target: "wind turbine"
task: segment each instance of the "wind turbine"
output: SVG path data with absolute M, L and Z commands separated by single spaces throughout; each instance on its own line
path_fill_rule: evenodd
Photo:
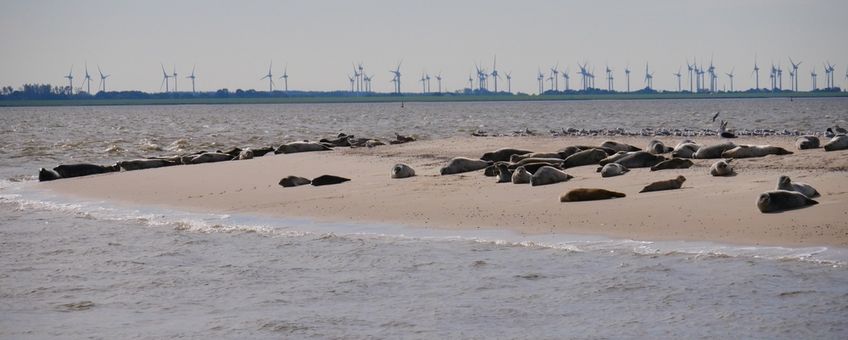
M 273 92 L 273 88 L 274 84 L 273 80 L 272 69 L 273 61 L 269 62 L 269 66 L 268 73 L 263 77 L 259 80 L 263 80 L 267 78 L 269 81 L 269 94 L 270 96 Z
M 473 90 L 473 73 L 469 73 L 469 79 L 468 77 L 469 84 L 469 88 L 472 92 Z
M 812 91 L 815 91 L 817 88 L 816 83 L 817 75 L 815 69 L 815 67 L 813 67 L 811 72 L 812 86 Z
M 782 67 L 779 63 L 778 65 L 777 72 L 778 86 L 778 90 L 781 90 L 782 92 Z
M 627 92 L 630 92 L 630 74 L 631 70 L 629 68 L 629 64 L 625 69 L 626 78 L 627 86 Z
M 365 84 L 365 77 L 364 68 L 362 62 L 360 62 L 357 67 L 358 67 L 360 79 L 360 84 L 361 82 L 360 89 L 361 91 L 364 90 Z
M 695 65 L 689 64 L 688 59 L 688 57 L 686 61 L 687 66 L 690 83 L 690 92 L 693 93 L 694 93 L 693 77 L 693 72 L 694 68 L 692 67 Z
M 174 80 L 174 92 L 178 92 L 177 82 L 178 76 L 175 65 L 173 67 L 173 74 L 172 76 Z
M 100 84 L 101 90 L 102 92 L 106 92 L 106 78 L 107 78 L 111 75 L 104 75 L 98 64 L 97 68 L 100 75 Z
M 425 93 L 426 93 L 426 78 L 424 73 L 422 72 L 420 80 L 419 80 L 422 84 L 422 94 Z
M 87 84 L 87 93 L 90 94 L 91 94 L 90 89 L 91 78 L 89 72 L 88 74 L 87 66 L 87 62 L 85 65 L 85 73 L 84 82 L 88 83 Z
M 192 71 L 190 75 L 185 78 L 190 79 L 191 79 L 192 85 L 192 92 L 194 95 L 195 91 L 195 80 L 196 78 L 195 73 L 196 65 L 194 65 L 192 69 Z
M 678 92 L 681 92 L 682 90 L 681 83 L 681 79 L 682 75 L 681 72 L 681 68 L 679 68 L 678 72 L 673 74 L 674 75 L 677 77 L 678 83 Z
M 543 94 L 544 90 L 543 91 L 544 83 L 544 74 L 542 73 L 540 67 L 538 70 L 537 80 L 539 87 L 539 93 L 540 95 Z
M 496 54 L 494 57 L 493 66 L 493 70 L 491 73 L 492 78 L 493 76 L 494 82 L 494 92 L 496 93 L 498 92 L 497 83 L 499 76 L 499 74 L 496 68 Z
M 438 93 L 442 93 L 442 82 L 441 71 L 436 77 L 438 85 Z
M 284 86 L 285 92 L 288 92 L 288 83 L 287 83 L 289 75 L 288 77 L 287 72 L 287 63 L 284 68 L 284 74 L 278 79 L 283 79 L 284 81 Z
M 613 70 L 609 68 L 608 64 L 605 69 L 607 75 L 608 87 L 608 91 L 611 92 L 613 91 L 613 79 L 612 72 Z
M 353 62 L 352 64 L 354 75 L 356 89 L 356 93 L 361 91 L 361 79 L 362 73 L 358 71 L 357 67 Z
M 396 92 L 397 94 L 401 94 L 401 72 L 399 71 L 402 63 L 402 61 L 400 61 L 397 66 L 395 70 L 390 70 L 389 72 L 394 74 L 395 83 L 396 87 Z
M 356 91 L 355 90 L 354 85 L 356 81 L 355 79 L 355 75 L 353 76 L 348 76 L 350 83 L 351 88 L 350 92 L 352 93 Z
M 558 73 L 559 75 L 558 67 L 558 63 L 552 68 L 551 69 L 552 75 L 551 77 L 553 78 L 552 87 L 554 91 L 558 91 Z
M 760 68 L 758 67 L 756 53 L 755 55 L 755 59 L 754 66 L 752 74 L 756 75 L 755 76 L 755 89 L 759 90 L 759 72 Z
M 726 73 L 730 80 L 730 91 L 732 92 L 734 91 L 733 80 L 735 67 L 734 69 L 733 67 L 730 73 Z
M 508 84 L 508 92 L 511 93 L 512 93 L 511 88 L 511 71 L 506 73 L 506 77 Z
M 652 83 L 653 73 L 650 73 L 649 70 L 648 63 L 646 63 L 646 67 L 645 78 L 646 88 L 650 90 L 651 88 L 652 90 Z
M 164 84 L 165 88 L 165 93 L 169 92 L 169 83 L 168 79 L 171 77 L 165 70 L 163 64 L 160 63 L 161 69 L 162 67 L 163 77 L 163 81 L 161 85 L 160 83 L 160 91 L 162 87 L 162 84 Z
M 794 87 L 792 91 L 798 91 L 798 74 L 799 76 L 798 70 L 798 66 L 800 66 L 802 62 L 803 61 L 799 61 L 796 65 L 792 59 L 791 56 L 789 59 L 793 69 L 793 74 L 790 80 L 793 81 L 792 87 Z
M 73 78 L 74 78 L 72 74 L 73 69 L 73 65 L 72 64 L 69 72 L 67 76 L 64 76 L 65 79 L 66 77 L 69 81 L 69 85 L 70 95 L 73 95 Z
M 562 73 L 564 80 L 564 91 L 569 91 L 570 87 L 569 85 L 570 81 L 570 77 L 568 68 L 566 68 Z

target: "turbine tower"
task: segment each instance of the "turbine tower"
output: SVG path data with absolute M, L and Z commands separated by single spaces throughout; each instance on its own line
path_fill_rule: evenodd
M 194 65 L 192 69 L 192 71 L 190 75 L 185 78 L 190 79 L 191 79 L 192 87 L 192 92 L 194 95 L 195 91 L 195 82 L 196 78 L 195 73 L 196 65 Z
M 732 68 L 731 72 L 725 74 L 729 77 L 730 83 L 730 92 L 733 92 L 734 90 L 733 82 L 734 72 L 735 68 Z
M 612 72 L 613 70 L 609 68 L 608 64 L 605 69 L 607 75 L 608 87 L 608 91 L 611 92 L 613 91 L 613 79 Z
M 506 73 L 506 77 L 508 84 L 508 91 L 511 95 L 512 92 L 511 89 L 511 71 Z
M 653 73 L 650 73 L 649 70 L 648 63 L 646 63 L 646 70 L 645 77 L 646 89 L 650 90 L 651 88 L 652 90 L 652 85 Z
M 674 75 L 677 77 L 678 83 L 678 92 L 682 92 L 681 83 L 681 79 L 682 75 L 681 72 L 681 68 L 679 68 L 678 72 L 673 74 Z
M 431 78 L 429 74 L 430 73 L 427 73 L 425 79 L 426 77 L 427 91 L 425 92 L 430 93 L 431 93 Z
M 111 75 L 104 75 L 98 64 L 97 68 L 100 75 L 100 87 L 102 92 L 106 92 L 106 78 L 107 78 Z
M 496 54 L 494 57 L 493 66 L 493 70 L 491 73 L 491 75 L 494 80 L 494 92 L 496 93 L 498 92 L 498 88 L 497 83 L 499 76 L 499 74 L 496 68 Z
M 552 87 L 554 91 L 558 91 L 558 73 L 559 75 L 558 66 L 558 62 L 557 65 L 552 68 L 551 69 L 552 74 L 551 77 L 553 78 Z
M 792 66 L 793 72 L 791 73 L 791 77 L 790 79 L 793 83 L 791 87 L 793 87 L 793 91 L 798 91 L 798 75 L 799 77 L 798 66 L 800 66 L 802 62 L 801 60 L 797 63 L 794 62 L 791 57 L 789 59 Z
M 362 73 L 358 71 L 357 67 L 353 62 L 352 64 L 354 75 L 354 79 L 356 91 L 354 92 L 360 92 L 361 88 L 361 79 Z
M 539 93 L 540 95 L 543 94 L 544 90 L 543 91 L 544 83 L 544 76 L 539 67 L 537 78 L 537 80 L 539 88 Z
M 690 85 L 690 92 L 693 93 L 694 93 L 693 72 L 694 68 L 693 67 L 694 65 L 688 63 L 688 57 L 686 61 L 687 65 L 688 73 Z
M 350 92 L 353 93 L 355 92 L 355 84 L 356 80 L 355 79 L 355 75 L 353 76 L 348 76 L 350 83 L 351 88 Z
M 67 76 L 64 76 L 65 79 L 66 77 L 69 81 L 69 85 L 70 95 L 73 95 L 73 78 L 74 78 L 72 74 L 73 69 L 73 65 L 72 64 L 69 72 Z
M 90 87 L 91 79 L 92 79 L 87 69 L 87 62 L 85 65 L 85 73 L 84 82 L 88 83 L 87 84 L 87 93 L 90 94 L 91 94 Z
M 279 78 L 284 80 L 284 86 L 285 92 L 288 92 L 288 78 L 289 76 L 287 74 L 287 63 L 286 66 L 284 68 L 284 74 Z
M 165 70 L 163 64 L 160 63 L 161 69 L 162 67 L 163 77 L 163 81 L 161 85 L 160 83 L 160 90 L 161 90 L 163 84 L 165 87 L 165 93 L 168 93 L 169 91 L 169 83 L 168 79 L 171 77 Z
M 631 70 L 629 68 L 629 64 L 625 69 L 626 78 L 627 86 L 627 92 L 630 92 L 630 74 Z
M 759 90 L 759 72 L 760 68 L 758 67 L 756 55 L 755 54 L 755 59 L 754 66 L 752 74 L 756 75 L 755 76 L 755 89 Z
M 469 73 L 469 79 L 468 77 L 469 85 L 469 90 L 473 91 L 473 73 Z
M 436 77 L 438 85 L 438 93 L 442 93 L 442 80 L 441 71 Z
M 273 92 L 273 87 L 274 85 L 272 71 L 272 67 L 273 61 L 269 62 L 269 66 L 268 73 L 263 77 L 259 80 L 263 80 L 267 78 L 269 81 L 269 94 L 270 96 Z
M 178 92 L 177 82 L 178 76 L 175 65 L 173 67 L 173 74 L 172 76 L 174 80 L 174 92 Z
M 570 89 L 570 84 L 569 86 L 570 80 L 569 70 L 566 68 L 562 73 L 564 80 L 564 91 L 569 91 Z
M 811 90 L 813 91 L 817 90 L 816 82 L 817 76 L 817 74 L 815 70 L 815 68 L 814 66 L 811 72 L 812 87 Z
M 396 88 L 396 92 L 397 94 L 401 94 L 401 72 L 399 71 L 402 63 L 402 61 L 400 61 L 397 66 L 395 70 L 390 70 L 389 72 L 394 74 L 394 80 Z

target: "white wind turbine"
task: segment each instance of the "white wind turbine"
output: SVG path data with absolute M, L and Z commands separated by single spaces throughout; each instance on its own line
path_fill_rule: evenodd
M 69 81 L 69 85 L 70 95 L 73 95 L 73 78 L 74 78 L 72 73 L 73 69 L 73 65 L 72 64 L 69 72 L 67 76 L 64 76 L 65 79 L 66 77 Z
M 284 91 L 287 92 L 288 92 L 288 77 L 289 77 L 287 73 L 287 63 L 286 66 L 284 68 L 284 72 L 282 76 L 278 79 L 283 79 L 284 81 Z
M 191 79 L 192 87 L 192 93 L 195 93 L 195 83 L 196 77 L 195 73 L 196 65 L 194 65 L 192 69 L 192 71 L 190 75 L 185 78 L 190 79 Z
M 272 94 L 273 90 L 274 83 L 273 80 L 272 69 L 273 61 L 269 62 L 269 66 L 268 73 L 263 77 L 259 80 L 263 80 L 267 78 L 269 81 L 269 94 Z
M 87 69 L 87 62 L 85 65 L 85 75 L 84 80 L 87 84 L 87 93 L 90 94 L 91 94 L 90 87 L 91 79 L 92 79 Z
M 166 94 L 168 91 L 169 93 L 169 82 L 168 80 L 171 76 L 165 71 L 164 66 L 164 65 L 160 63 L 161 69 L 162 67 L 163 77 L 163 81 L 161 85 L 160 83 L 160 91 L 162 87 L 162 85 L 164 85 Z
M 97 68 L 100 75 L 100 85 L 99 83 L 102 92 L 106 92 L 106 79 L 111 75 L 104 75 L 98 64 Z
M 725 74 L 729 77 L 730 83 L 730 92 L 732 92 L 734 91 L 734 87 L 733 82 L 734 74 L 735 66 L 730 72 Z
M 178 73 L 177 75 L 175 64 L 173 67 L 173 72 L 172 76 L 174 80 L 174 92 L 178 92 L 177 82 L 178 78 Z

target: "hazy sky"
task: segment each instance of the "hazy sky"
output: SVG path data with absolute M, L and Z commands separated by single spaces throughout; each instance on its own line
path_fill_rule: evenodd
M 579 1 L 440 1 L 359 0 L 354 1 L 18 1 L 0 0 L 0 85 L 18 86 L 24 83 L 63 84 L 72 64 L 76 87 L 82 82 L 85 61 L 93 77 L 92 92 L 98 86 L 97 65 L 112 76 L 107 80 L 109 90 L 137 89 L 158 92 L 162 79 L 160 61 L 170 71 L 176 64 L 180 90 L 190 90 L 190 81 L 184 78 L 196 63 L 198 90 L 267 88 L 267 81 L 260 81 L 272 59 L 276 78 L 287 63 L 290 89 L 309 90 L 348 89 L 352 62 L 363 62 L 368 74 L 373 74 L 375 91 L 392 91 L 389 69 L 402 59 L 403 91 L 420 91 L 420 84 L 413 81 L 424 71 L 443 74 L 446 91 L 464 87 L 476 61 L 490 69 L 495 53 L 501 73 L 512 71 L 514 91 L 537 92 L 536 74 L 539 67 L 546 70 L 558 63 L 572 72 L 571 88 L 578 87 L 577 61 L 587 61 L 595 67 L 597 87 L 606 87 L 601 75 L 607 62 L 615 70 L 615 88 L 625 89 L 624 66 L 632 66 L 631 88 L 643 88 L 645 61 L 650 62 L 656 89 L 677 89 L 676 71 L 695 56 L 699 63 L 708 63 L 711 55 L 720 73 L 719 88 L 729 87 L 725 74 L 735 67 L 735 88 L 753 87 L 752 66 L 756 54 L 763 69 L 777 61 L 784 66 L 784 87 L 789 88 L 788 57 L 802 61 L 800 89 L 809 89 L 811 67 L 815 65 L 821 87 L 824 83 L 823 61 L 836 63 L 837 85 L 845 87 L 848 47 L 843 39 L 848 31 L 848 1 L 843 0 Z M 760 87 L 768 86 L 768 71 L 760 70 Z M 505 79 L 498 87 L 506 88 Z

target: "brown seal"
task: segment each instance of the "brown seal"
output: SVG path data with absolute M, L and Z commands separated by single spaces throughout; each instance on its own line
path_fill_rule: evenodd
M 644 187 L 639 193 L 657 191 L 669 190 L 680 189 L 683 183 L 687 179 L 683 176 L 679 176 L 674 179 L 654 182 Z
M 573 202 L 597 200 L 601 200 L 615 198 L 623 197 L 627 196 L 623 193 L 616 192 L 603 189 L 593 188 L 579 188 L 571 190 L 560 197 L 560 202 Z

